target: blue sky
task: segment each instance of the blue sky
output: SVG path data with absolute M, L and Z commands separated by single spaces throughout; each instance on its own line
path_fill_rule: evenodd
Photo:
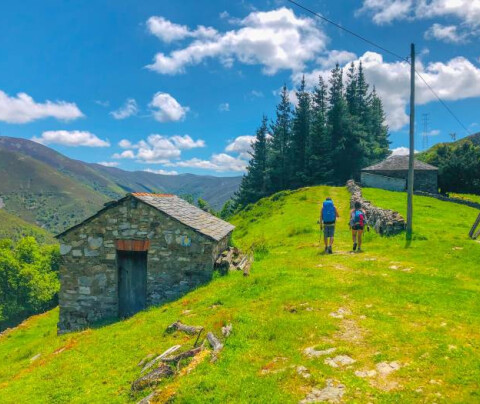
M 391 131 L 392 150 L 407 145 L 408 66 L 333 27 L 315 19 L 286 1 L 278 0 L 224 2 L 184 0 L 180 2 L 103 0 L 97 1 L 42 1 L 4 2 L 0 7 L 0 135 L 36 139 L 70 157 L 90 162 L 102 162 L 122 168 L 174 173 L 188 172 L 217 175 L 240 175 L 244 168 L 250 141 L 264 114 L 273 118 L 278 90 L 284 82 L 293 90 L 304 73 L 309 85 L 316 83 L 319 74 L 326 75 L 336 61 L 345 66 L 350 61 L 363 61 L 370 83 L 375 84 L 384 102 Z M 480 69 L 480 0 L 298 0 L 303 4 L 406 57 L 411 41 L 417 44 L 419 69 L 472 133 L 479 131 Z M 422 84 L 418 83 L 417 135 L 416 150 L 423 150 L 423 114 L 429 114 L 429 145 L 450 139 L 451 131 L 462 137 L 467 134 Z

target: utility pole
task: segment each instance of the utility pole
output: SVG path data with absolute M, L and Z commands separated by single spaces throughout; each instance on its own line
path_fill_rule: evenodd
M 413 201 L 414 179 L 414 144 L 415 136 L 414 138 L 415 128 L 415 46 L 412 42 L 411 47 L 411 85 L 410 108 L 410 128 L 409 151 L 409 161 L 408 184 L 407 211 L 407 241 L 412 239 L 413 226 L 412 224 L 413 214 Z

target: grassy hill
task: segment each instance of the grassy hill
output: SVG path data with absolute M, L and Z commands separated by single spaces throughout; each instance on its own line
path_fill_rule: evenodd
M 51 234 L 45 230 L 23 220 L 7 212 L 3 209 L 0 209 L 0 239 L 7 238 L 15 240 L 15 241 L 23 237 L 31 236 L 41 243 L 52 243 L 56 242 Z
M 316 187 L 289 193 L 281 193 L 260 202 L 232 219 L 237 226 L 234 242 L 242 248 L 255 248 L 256 259 L 249 278 L 235 272 L 217 279 L 172 303 L 144 311 L 129 319 L 62 336 L 56 336 L 57 310 L 30 318 L 24 324 L 0 337 L 0 394 L 3 403 L 29 402 L 34 403 L 122 403 L 135 402 L 150 392 L 131 394 L 129 384 L 139 376 L 138 362 L 149 353 L 160 353 L 175 344 L 193 344 L 195 338 L 179 334 L 162 334 L 169 324 L 179 319 L 184 323 L 203 326 L 219 335 L 222 324 L 233 323 L 233 332 L 216 362 L 200 361 L 191 371 L 166 380 L 159 386 L 161 402 L 190 403 L 298 403 L 315 387 L 322 389 L 330 378 L 345 385 L 344 402 L 414 403 L 421 402 L 471 403 L 480 401 L 480 282 L 479 278 L 480 244 L 467 238 L 468 230 L 479 212 L 474 209 L 424 197 L 415 197 L 415 236 L 410 246 L 406 245 L 404 235 L 384 239 L 371 232 L 366 234 L 365 253 L 352 254 L 348 228 L 349 196 L 345 188 Z M 332 196 L 341 213 L 334 255 L 323 255 L 316 223 L 321 202 L 327 195 Z M 404 211 L 406 194 L 367 189 L 364 196 L 380 206 Z M 358 377 L 354 371 L 375 369 L 379 363 L 396 361 L 401 367 L 387 376 Z M 332 367 L 323 361 L 337 355 L 347 355 L 356 361 L 353 365 Z M 308 346 L 318 350 L 337 348 L 333 354 L 310 359 L 303 352 Z M 310 377 L 303 377 L 297 366 L 304 366 Z

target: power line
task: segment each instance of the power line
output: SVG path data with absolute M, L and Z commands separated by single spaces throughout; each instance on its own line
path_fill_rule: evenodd
M 361 40 L 401 60 L 409 64 L 411 63 L 407 58 L 400 55 L 366 38 L 343 26 L 312 10 L 293 0 L 286 0 L 307 12 L 319 18 Z M 467 135 L 471 134 L 467 127 L 465 126 L 452 110 L 434 90 L 429 84 L 423 76 L 415 69 L 416 75 L 420 78 L 435 97 L 464 130 L 466 131 Z

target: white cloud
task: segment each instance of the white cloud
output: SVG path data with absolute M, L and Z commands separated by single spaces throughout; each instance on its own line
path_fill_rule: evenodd
M 152 16 L 147 21 L 147 27 L 150 33 L 151 33 L 161 40 L 168 43 L 187 38 L 211 38 L 217 36 L 217 31 L 211 27 L 198 26 L 196 30 L 192 31 L 186 26 L 173 23 L 160 16 Z
M 209 160 L 204 160 L 196 158 L 188 160 L 172 163 L 166 164 L 170 166 L 183 167 L 205 169 L 212 170 L 218 172 L 244 172 L 248 163 L 244 160 L 240 158 L 236 158 L 232 156 L 225 153 L 218 154 L 213 154 Z
M 382 55 L 374 52 L 366 52 L 356 63 L 361 59 L 367 80 L 370 84 L 375 86 L 378 93 L 383 102 L 387 118 L 387 122 L 392 130 L 398 130 L 408 123 L 409 119 L 406 110 L 409 100 L 410 66 L 405 62 L 397 62 L 389 63 L 384 61 Z M 480 96 L 480 69 L 463 57 L 458 57 L 445 62 L 432 62 L 425 66 L 419 61 L 416 68 L 435 91 L 443 100 L 452 101 Z M 417 79 L 416 92 L 416 98 L 417 104 L 422 105 L 437 100 L 431 91 L 427 88 L 423 82 Z M 304 75 L 309 88 L 318 83 L 318 76 L 328 77 L 329 70 L 318 69 Z M 301 75 L 294 75 L 293 80 L 297 85 L 301 79 Z
M 156 174 L 165 175 L 178 175 L 178 172 L 173 170 L 172 171 L 160 169 L 147 169 L 143 170 L 143 171 Z
M 127 139 L 122 139 L 118 144 L 120 147 L 124 149 L 128 149 L 134 147 L 132 143 Z
M 440 130 L 434 129 L 436 130 L 432 130 L 427 133 L 427 136 L 437 136 L 441 133 Z
M 373 22 L 380 25 L 391 23 L 396 20 L 429 19 L 443 17 L 454 17 L 459 20 L 465 32 L 459 33 L 456 29 L 452 30 L 453 26 L 443 27 L 439 24 L 435 24 L 425 33 L 433 38 L 454 42 L 458 42 L 458 38 L 464 39 L 468 36 L 480 34 L 480 0 L 368 0 L 364 0 L 362 8 L 358 10 L 357 14 L 367 13 L 372 15 Z M 452 41 L 453 38 L 457 39 Z
M 109 113 L 116 119 L 119 120 L 127 118 L 133 115 L 136 115 L 138 111 L 138 107 L 136 102 L 135 99 L 131 98 L 127 99 L 123 106 L 118 109 Z
M 162 164 L 167 163 L 172 159 L 176 159 L 180 158 L 182 150 L 205 147 L 205 143 L 203 139 L 194 140 L 188 135 L 176 135 L 168 137 L 160 134 L 152 134 L 145 140 L 140 140 L 137 144 L 132 144 L 129 140 L 124 139 L 119 142 L 119 146 L 128 149 L 120 153 L 116 153 L 111 157 L 118 159 L 126 158 L 131 159 L 135 159 L 141 162 L 150 164 L 157 163 Z
M 110 103 L 108 100 L 102 101 L 104 100 L 95 100 L 94 102 L 98 105 L 102 106 L 103 107 L 109 107 Z
M 226 112 L 230 111 L 230 106 L 228 102 L 223 103 L 219 104 L 218 108 L 220 112 Z
M 341 65 L 353 61 L 357 59 L 357 55 L 354 53 L 346 51 L 333 50 L 322 56 L 317 59 L 318 64 L 324 69 L 333 68 L 337 63 Z
M 178 135 L 174 135 L 169 138 L 179 149 L 183 150 L 187 150 L 189 149 L 205 147 L 205 141 L 201 139 L 199 139 L 195 141 L 188 135 L 184 135 L 182 136 Z
M 119 159 L 131 159 L 135 158 L 135 153 L 131 150 L 126 150 L 121 153 L 116 153 L 112 155 L 112 158 Z
M 392 153 L 391 156 L 404 156 L 409 155 L 409 148 L 407 147 L 398 147 L 391 150 Z M 418 151 L 414 149 L 414 153 L 418 153 Z
M 15 96 L 11 97 L 0 89 L 0 121 L 19 124 L 31 122 L 36 120 L 50 117 L 65 121 L 73 120 L 84 116 L 75 103 L 70 103 L 63 101 L 57 101 L 53 102 L 48 100 L 43 103 L 37 103 L 32 97 L 25 93 L 19 93 Z
M 104 161 L 102 162 L 98 162 L 97 164 L 107 167 L 116 167 L 120 164 L 117 162 L 108 162 Z
M 244 135 L 236 138 L 230 143 L 227 146 L 225 150 L 228 152 L 233 152 L 241 154 L 244 158 L 248 156 L 249 158 L 249 154 L 252 150 L 252 146 L 256 139 L 255 136 L 248 135 Z
M 208 58 L 218 58 L 223 65 L 229 67 L 236 61 L 250 65 L 258 64 L 263 66 L 263 72 L 271 76 L 280 70 L 301 71 L 306 63 L 313 60 L 324 50 L 328 39 L 324 33 L 319 28 L 315 20 L 307 17 L 296 17 L 293 11 L 284 7 L 275 10 L 264 12 L 253 11 L 246 18 L 238 21 L 239 29 L 216 34 L 210 38 L 196 39 L 183 49 L 176 50 L 167 55 L 161 52 L 156 54 L 153 62 L 148 68 L 162 74 L 177 74 L 185 72 L 187 66 L 196 65 Z M 177 35 L 184 35 L 188 28 L 184 27 Z
M 167 93 L 157 92 L 153 97 L 152 101 L 149 105 L 152 109 L 153 115 L 156 120 L 160 122 L 166 122 L 183 120 L 186 114 L 190 108 L 181 106 L 176 99 Z
M 61 130 L 55 131 L 44 131 L 40 137 L 33 137 L 32 140 L 39 143 L 47 145 L 48 144 L 57 144 L 76 147 L 76 146 L 99 147 L 109 147 L 110 145 L 109 140 L 102 140 L 90 132 L 86 131 L 81 131 L 75 130 L 73 131 Z
M 443 41 L 449 43 L 460 43 L 464 42 L 467 38 L 467 34 L 458 32 L 458 27 L 454 25 L 445 26 L 437 23 L 434 23 L 425 33 L 425 39 L 435 39 Z

